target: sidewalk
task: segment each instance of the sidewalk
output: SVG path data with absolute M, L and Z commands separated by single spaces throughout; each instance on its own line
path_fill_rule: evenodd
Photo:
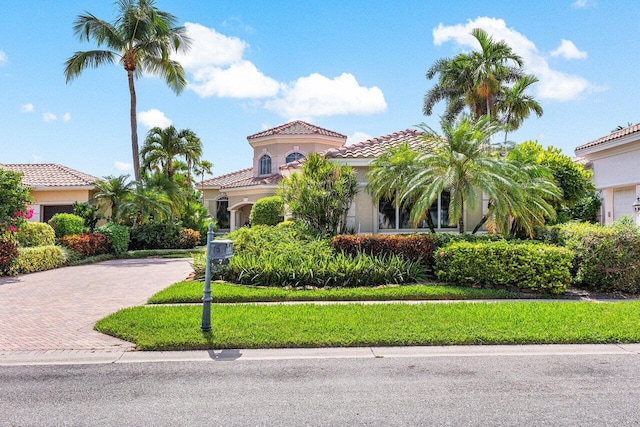
M 192 270 L 187 259 L 146 258 L 148 259 L 114 260 L 87 265 L 62 268 L 14 277 L 0 277 L 0 361 L 8 355 L 82 354 L 100 351 L 120 353 L 134 349 L 134 344 L 93 331 L 93 324 L 101 318 L 122 308 L 145 304 L 149 296 L 173 283 L 185 279 Z

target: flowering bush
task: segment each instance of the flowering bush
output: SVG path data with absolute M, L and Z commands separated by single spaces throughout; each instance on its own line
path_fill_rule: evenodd
M 0 169 L 0 235 L 4 235 L 5 232 L 16 232 L 33 214 L 33 210 L 28 208 L 28 204 L 32 201 L 28 188 L 22 184 L 22 174 L 17 172 Z

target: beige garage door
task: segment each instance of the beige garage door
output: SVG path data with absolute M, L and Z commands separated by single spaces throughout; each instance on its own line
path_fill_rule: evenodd
M 614 198 L 613 202 L 614 210 L 614 220 L 626 215 L 633 218 L 635 215 L 632 205 L 634 203 L 636 196 L 635 191 L 635 187 L 628 187 L 614 190 Z

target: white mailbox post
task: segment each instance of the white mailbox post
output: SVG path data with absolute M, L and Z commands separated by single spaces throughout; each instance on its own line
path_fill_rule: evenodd
M 201 329 L 204 333 L 211 331 L 211 288 L 210 284 L 211 280 L 211 264 L 221 265 L 225 265 L 229 263 L 229 259 L 233 256 L 233 242 L 230 240 L 213 240 L 213 223 L 210 222 L 207 235 L 205 282 L 203 300 L 203 309 Z

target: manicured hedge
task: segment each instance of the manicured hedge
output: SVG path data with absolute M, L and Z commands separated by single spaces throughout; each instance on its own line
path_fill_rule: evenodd
M 70 235 L 62 237 L 58 241 L 60 244 L 72 250 L 82 257 L 88 257 L 108 253 L 111 246 L 111 242 L 108 236 L 101 234 L 77 234 L 75 235 Z
M 180 236 L 181 226 L 172 222 L 158 222 L 152 221 L 135 227 L 131 229 L 131 233 L 130 250 L 151 249 L 174 249 L 180 247 Z
M 559 294 L 565 292 L 571 281 L 570 271 L 573 255 L 570 250 L 543 244 L 525 243 L 511 243 L 503 242 L 455 242 L 439 249 L 435 257 L 435 266 L 437 278 L 441 281 L 464 285 L 477 285 L 495 287 L 516 287 L 521 289 Z
M 40 222 L 26 222 L 22 228 L 16 233 L 17 242 L 20 247 L 25 247 L 48 246 L 55 244 L 55 231 L 49 224 Z
M 7 273 L 8 275 L 25 274 L 57 268 L 62 266 L 66 263 L 66 258 L 61 247 L 53 245 L 43 246 L 24 248 L 19 248 L 17 257 L 13 261 L 10 266 Z
M 384 256 L 397 255 L 409 260 L 417 261 L 424 265 L 432 265 L 432 259 L 433 253 L 437 246 L 435 236 L 426 234 L 403 235 L 365 234 L 363 235 L 339 235 L 334 237 L 331 242 L 334 249 L 345 253 L 352 256 L 362 253 L 374 256 Z
M 121 254 L 127 251 L 130 239 L 130 233 L 128 227 L 110 222 L 96 228 L 96 233 L 103 234 L 109 236 L 111 242 L 110 249 L 114 254 Z
M 82 217 L 68 213 L 57 213 L 49 220 L 48 224 L 54 229 L 56 238 L 59 238 L 68 235 L 80 234 L 84 232 L 84 220 Z
M 284 204 L 282 198 L 279 196 L 271 196 L 262 198 L 256 201 L 253 206 L 250 213 L 250 218 L 249 218 L 251 225 L 265 225 L 274 226 L 283 221 L 284 219 Z
M 572 271 L 574 278 L 574 286 L 581 288 L 609 292 L 640 293 L 640 229 L 629 219 L 622 219 L 612 225 L 604 227 L 588 223 L 571 223 L 549 227 L 543 237 L 547 241 L 565 246 L 575 253 Z

